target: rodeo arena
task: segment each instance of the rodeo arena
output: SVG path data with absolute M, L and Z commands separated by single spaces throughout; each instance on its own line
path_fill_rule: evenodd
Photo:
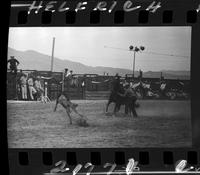
M 173 146 L 173 147 L 188 146 L 191 144 L 190 139 L 190 117 L 190 80 L 182 79 L 166 79 L 161 72 L 160 77 L 154 78 L 143 77 L 143 73 L 140 69 L 138 77 L 133 74 L 127 74 L 124 76 L 120 76 L 120 72 L 115 75 L 110 75 L 106 73 L 99 74 L 77 74 L 66 67 L 62 72 L 31 70 L 23 70 L 16 68 L 20 64 L 13 55 L 8 62 L 10 65 L 7 72 L 7 98 L 8 131 L 9 147 L 12 148 L 16 147 L 20 148 L 29 147 L 37 148 L 42 147 L 55 147 L 59 148 L 68 147 L 72 148 L 85 147 L 161 147 L 164 145 L 168 147 Z

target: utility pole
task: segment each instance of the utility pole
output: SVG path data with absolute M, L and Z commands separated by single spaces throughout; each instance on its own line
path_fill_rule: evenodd
M 53 72 L 53 68 L 54 60 L 54 53 L 55 41 L 55 37 L 53 37 L 53 42 L 52 49 L 51 62 L 51 72 Z
M 62 76 L 62 83 L 61 90 L 63 94 L 64 91 L 64 87 L 65 75 L 65 71 L 63 71 Z

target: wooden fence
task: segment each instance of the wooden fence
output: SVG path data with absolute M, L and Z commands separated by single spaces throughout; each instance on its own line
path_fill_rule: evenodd
M 108 99 L 109 94 L 112 87 L 112 82 L 114 78 L 114 76 L 102 76 L 94 74 L 75 74 L 71 77 L 66 77 L 64 81 L 64 93 L 65 93 L 72 99 Z M 47 87 L 47 93 L 48 97 L 52 100 L 55 100 L 62 89 L 62 81 L 63 73 L 61 72 L 39 71 L 31 70 L 24 70 L 22 71 L 30 74 L 34 77 L 38 76 L 42 77 L 41 82 L 43 88 Z M 20 77 L 20 72 L 16 75 L 13 74 L 8 72 L 7 75 L 7 99 L 13 99 L 17 98 L 17 88 L 19 88 L 18 83 L 17 83 Z M 156 89 L 160 87 L 159 83 L 160 79 L 158 78 L 142 78 L 142 81 L 147 83 L 151 82 L 151 86 Z M 179 80 L 164 80 L 169 84 L 175 85 Z M 180 81 L 187 85 L 187 91 L 189 91 L 190 81 L 188 80 L 182 80 Z M 135 81 L 137 82 L 140 80 L 136 78 Z M 132 81 L 131 77 L 127 81 Z M 126 79 L 123 76 L 122 79 Z

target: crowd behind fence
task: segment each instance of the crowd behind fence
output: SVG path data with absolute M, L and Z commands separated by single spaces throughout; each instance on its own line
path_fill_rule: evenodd
M 15 99 L 20 100 L 20 88 L 19 80 L 22 72 L 28 75 L 34 79 L 37 77 L 40 77 L 41 86 L 44 91 L 45 87 L 47 91 L 47 96 L 52 100 L 56 99 L 57 97 L 62 91 L 67 94 L 73 99 L 85 99 L 89 92 L 94 94 L 98 92 L 104 92 L 108 94 L 107 92 L 112 90 L 112 83 L 114 79 L 114 76 L 103 75 L 91 74 L 74 74 L 68 77 L 65 77 L 63 82 L 63 72 L 38 71 L 34 70 L 25 70 L 21 71 L 18 71 L 16 75 L 10 72 L 7 73 L 7 99 Z M 170 79 L 150 78 L 135 78 L 124 76 L 125 77 L 120 77 L 120 81 L 122 85 L 129 83 L 136 93 L 140 99 L 172 99 L 170 100 L 179 99 L 190 99 L 190 80 Z M 64 89 L 61 88 L 64 82 Z

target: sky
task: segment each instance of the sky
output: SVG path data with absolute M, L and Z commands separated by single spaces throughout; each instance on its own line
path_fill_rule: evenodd
M 134 53 L 128 50 L 130 45 L 137 46 L 145 46 L 145 51 L 140 53 L 136 53 L 135 66 L 135 70 L 151 71 L 170 70 L 190 70 L 191 42 L 191 27 L 21 27 L 13 27 L 9 29 L 9 39 L 8 46 L 12 48 L 20 51 L 33 50 L 44 54 L 51 55 L 53 37 L 55 37 L 55 45 L 54 56 L 64 60 L 64 59 L 82 63 L 89 66 L 101 66 L 119 68 L 132 69 Z M 179 55 L 185 57 L 179 57 L 160 55 L 149 54 L 145 52 L 152 52 L 173 55 Z M 114 48 L 120 48 L 122 49 L 112 49 Z M 107 48 L 112 46 L 113 48 Z

